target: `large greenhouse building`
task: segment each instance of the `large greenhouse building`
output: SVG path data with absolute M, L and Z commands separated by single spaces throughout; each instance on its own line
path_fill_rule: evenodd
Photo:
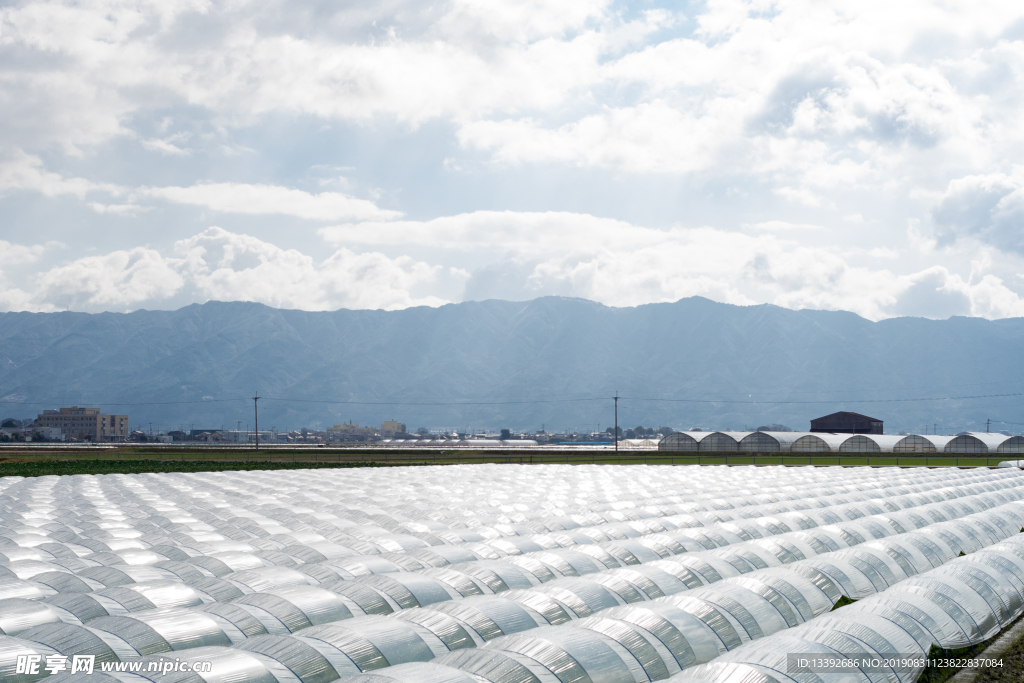
M 978 454 L 989 453 L 1024 453 L 1024 436 L 1009 436 L 998 433 L 986 433 L 966 432 L 951 436 L 931 435 L 903 435 L 791 432 L 704 432 L 687 431 L 671 433 L 660 441 L 658 449 L 664 451 L 703 452 L 773 452 L 936 453 Z

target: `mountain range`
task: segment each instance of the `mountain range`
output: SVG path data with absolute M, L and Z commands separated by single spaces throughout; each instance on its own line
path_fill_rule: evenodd
M 1024 430 L 1024 318 L 991 320 L 963 317 L 940 320 L 897 318 L 873 322 L 848 312 L 785 309 L 771 305 L 735 306 L 694 297 L 674 302 L 617 309 L 582 299 L 546 297 L 524 302 L 493 300 L 391 311 L 345 310 L 318 312 L 276 309 L 248 302 L 211 302 L 170 311 L 87 313 L 0 313 L 0 416 L 23 418 L 64 405 L 87 405 L 130 416 L 132 424 L 155 429 L 244 427 L 253 420 L 253 396 L 259 391 L 260 425 L 281 430 L 349 422 L 376 425 L 393 418 L 413 428 L 446 429 L 603 430 L 613 422 L 613 395 L 619 394 L 619 425 L 737 430 L 775 423 L 806 431 L 812 418 L 838 410 L 852 410 L 885 420 L 886 432 L 984 430 L 988 418 L 994 430 Z

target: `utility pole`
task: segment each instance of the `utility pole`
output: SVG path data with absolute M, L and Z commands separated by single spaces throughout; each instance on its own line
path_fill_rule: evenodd
M 987 418 L 986 423 L 986 433 L 990 433 L 990 424 L 991 420 Z
M 258 401 L 260 397 L 258 395 L 258 390 L 255 397 L 253 398 L 254 402 L 255 426 L 255 448 L 258 452 L 259 446 L 258 418 Z
M 617 408 L 617 403 L 619 399 L 616 391 L 614 398 L 614 411 L 615 415 L 614 438 L 615 448 L 616 454 L 619 450 L 618 443 L 618 433 Z

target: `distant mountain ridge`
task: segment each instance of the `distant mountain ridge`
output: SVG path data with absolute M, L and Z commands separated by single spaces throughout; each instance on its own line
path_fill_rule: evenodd
M 937 423 L 940 431 L 983 428 L 985 418 L 1024 423 L 1024 397 L 926 401 L 904 399 L 1021 393 L 1024 376 L 1024 319 L 989 320 L 957 317 L 942 321 L 903 317 L 874 323 L 849 312 L 795 311 L 769 305 L 740 307 L 694 297 L 670 303 L 616 309 L 581 299 L 545 297 L 521 303 L 495 300 L 391 311 L 343 310 L 324 312 L 281 310 L 246 302 L 212 302 L 171 311 L 138 311 L 130 313 L 0 313 L 0 416 L 29 417 L 48 407 L 80 403 L 131 415 L 132 424 L 235 428 L 252 420 L 252 394 L 261 392 L 261 425 L 278 429 L 323 426 L 344 421 L 377 425 L 391 417 L 414 427 L 443 428 L 605 429 L 612 419 L 611 395 L 620 393 L 620 426 L 737 429 L 778 422 L 803 431 L 811 418 L 844 408 L 884 419 L 887 432 L 920 430 Z M 1024 427 L 993 423 L 993 430 Z

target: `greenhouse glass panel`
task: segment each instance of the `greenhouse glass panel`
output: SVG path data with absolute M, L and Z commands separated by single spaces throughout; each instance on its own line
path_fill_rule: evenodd
M 739 443 L 739 450 L 746 452 L 778 452 L 783 450 L 779 440 L 770 434 L 762 432 L 755 432 L 743 438 Z
M 702 452 L 733 452 L 739 450 L 739 443 L 740 433 L 736 433 L 715 432 L 709 434 L 699 441 L 698 446 L 698 450 Z
M 1002 453 L 1024 453 L 1024 436 L 1013 436 L 1001 443 L 997 448 L 997 452 Z
M 832 449 L 829 443 L 820 436 L 807 434 L 794 441 L 791 447 L 791 452 L 830 452 Z
M 868 435 L 858 434 L 845 439 L 839 447 L 839 452 L 882 452 L 882 449 L 877 441 L 873 439 Z
M 658 450 L 679 451 L 697 451 L 699 442 L 705 435 L 704 433 L 673 432 L 662 439 L 658 445 Z
M 935 444 L 926 437 L 918 435 L 910 435 L 902 438 L 893 446 L 893 452 L 898 453 L 933 453 L 937 450 Z

